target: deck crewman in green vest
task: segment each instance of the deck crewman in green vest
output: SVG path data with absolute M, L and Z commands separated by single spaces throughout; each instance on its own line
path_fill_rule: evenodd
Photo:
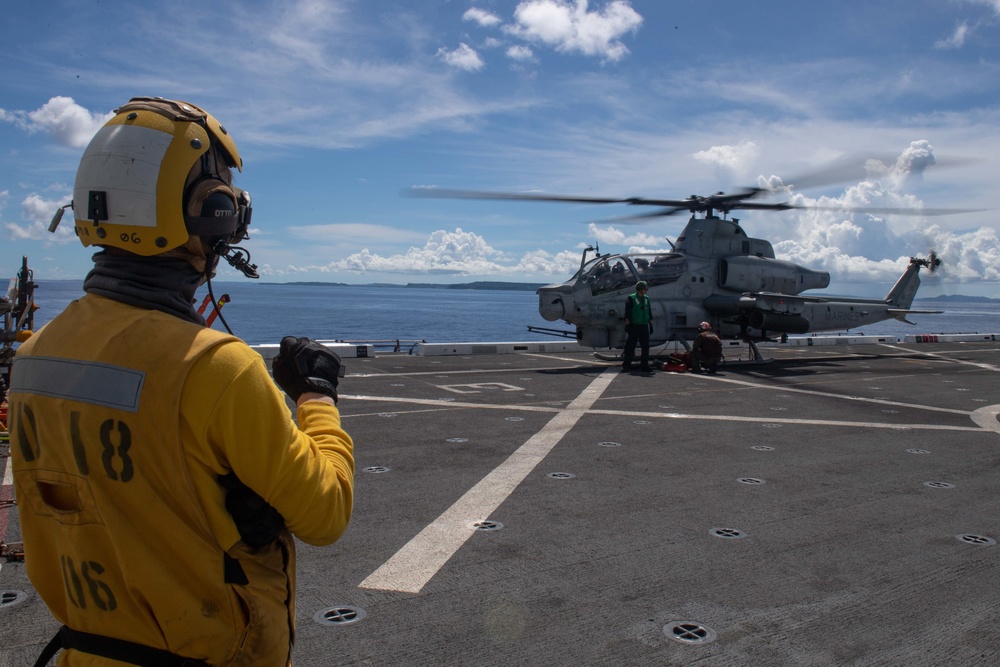
M 628 296 L 625 307 L 624 316 L 627 338 L 624 351 L 623 372 L 630 371 L 635 354 L 635 347 L 637 342 L 641 347 L 641 357 L 639 371 L 644 372 L 650 372 L 649 361 L 649 342 L 652 329 L 650 300 L 646 295 L 649 286 L 646 281 L 639 281 L 636 285 L 636 291 Z

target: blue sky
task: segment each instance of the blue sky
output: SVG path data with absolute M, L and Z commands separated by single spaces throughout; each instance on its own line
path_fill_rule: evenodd
M 473 280 L 562 281 L 579 265 L 580 247 L 598 241 L 603 252 L 665 248 L 687 221 L 683 214 L 638 225 L 607 220 L 636 211 L 614 206 L 428 199 L 399 196 L 407 188 L 428 186 L 600 196 L 681 198 L 765 182 L 779 185 L 845 156 L 877 155 L 883 163 L 834 188 L 786 191 L 781 198 L 807 205 L 997 209 L 994 187 L 1000 168 L 1000 0 L 903 0 L 745 3 L 728 0 L 398 0 L 99 2 L 8 2 L 0 41 L 0 280 L 11 277 L 26 254 L 39 280 L 84 277 L 92 254 L 77 243 L 66 221 L 54 236 L 45 231 L 56 207 L 69 202 L 76 167 L 85 144 L 114 108 L 136 95 L 174 97 L 202 105 L 229 129 L 246 161 L 236 183 L 254 196 L 252 239 L 246 244 L 266 281 L 461 282 Z M 828 211 L 746 212 L 739 216 L 750 235 L 771 240 L 779 256 L 833 273 L 832 291 L 883 294 L 910 256 L 935 248 L 946 265 L 920 292 L 1000 295 L 1000 220 L 997 210 L 946 216 L 878 216 Z M 226 267 L 219 278 L 242 280 Z

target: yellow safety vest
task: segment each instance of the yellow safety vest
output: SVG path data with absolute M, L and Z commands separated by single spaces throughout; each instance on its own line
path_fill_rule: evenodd
M 210 350 L 237 339 L 168 315 L 89 295 L 77 301 L 17 350 L 10 394 L 11 451 L 28 575 L 55 617 L 74 630 L 119 638 L 219 665 L 283 665 L 288 663 L 294 622 L 294 547 L 287 531 L 274 544 L 252 551 L 242 543 L 221 545 L 193 483 L 179 433 L 179 413 L 185 382 L 193 365 Z M 61 653 L 60 665 L 108 665 L 121 663 L 73 651 Z

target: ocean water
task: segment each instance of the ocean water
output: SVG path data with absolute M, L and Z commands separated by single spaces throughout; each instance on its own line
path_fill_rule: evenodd
M 227 293 L 232 300 L 221 311 L 235 334 L 252 344 L 277 343 L 285 334 L 325 340 L 384 341 L 471 342 L 556 340 L 549 335 L 527 332 L 528 325 L 553 329 L 571 329 L 570 324 L 545 322 L 537 312 L 537 296 L 533 291 L 481 290 L 260 283 L 214 283 L 216 299 Z M 892 319 L 850 332 L 899 336 L 929 333 L 1000 333 L 1000 302 L 915 300 L 913 309 L 944 310 L 943 314 L 909 316 L 915 327 Z M 35 296 L 40 309 L 36 314 L 36 328 L 53 318 L 71 301 L 82 296 L 82 281 L 39 281 Z M 197 294 L 198 305 L 208 292 L 203 286 Z M 223 328 L 217 320 L 213 327 Z
M 527 325 L 559 329 L 570 328 L 564 324 L 547 322 L 538 313 L 535 291 L 485 290 L 259 283 L 247 281 L 243 283 L 212 283 L 216 299 L 227 293 L 232 301 L 223 306 L 222 314 L 235 334 L 251 344 L 276 343 L 285 335 L 306 336 L 316 339 L 366 341 L 387 340 L 439 342 L 470 342 L 552 340 L 551 336 L 527 332 Z M 35 301 L 41 307 L 35 316 L 35 328 L 53 318 L 73 300 L 83 295 L 82 281 L 36 281 Z M 196 301 L 199 306 L 208 290 L 203 286 L 198 292 Z M 212 328 L 223 329 L 218 319 Z

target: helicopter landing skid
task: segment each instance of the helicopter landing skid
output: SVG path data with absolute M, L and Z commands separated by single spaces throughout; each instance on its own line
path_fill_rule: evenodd
M 749 365 L 765 363 L 770 363 L 774 359 L 767 359 L 763 358 L 757 345 L 756 342 L 750 339 L 745 340 L 749 348 L 750 352 L 748 360 L 742 363 Z

